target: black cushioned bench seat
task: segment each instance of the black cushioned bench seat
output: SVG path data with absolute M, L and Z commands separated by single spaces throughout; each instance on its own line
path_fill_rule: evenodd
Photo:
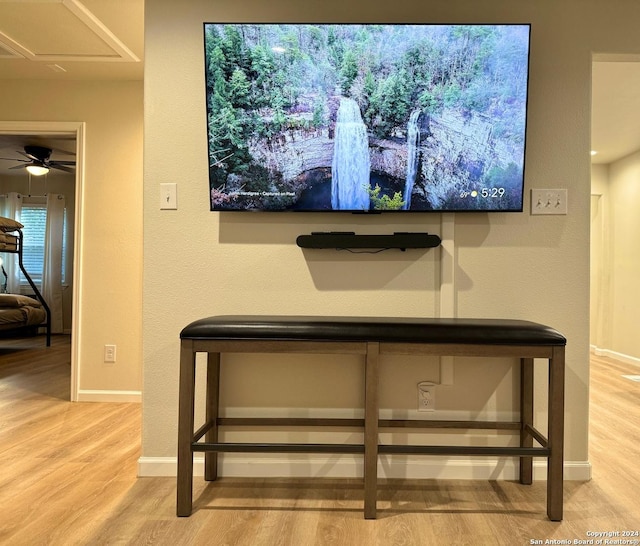
M 564 400 L 564 361 L 565 337 L 553 328 L 530 321 L 493 319 L 441 319 L 362 317 L 270 316 L 248 316 L 230 315 L 205 318 L 190 323 L 180 332 L 181 344 L 179 411 L 177 512 L 178 516 L 189 516 L 192 510 L 193 452 L 205 452 L 205 480 L 217 479 L 217 452 L 291 452 L 364 453 L 364 514 L 366 518 L 376 518 L 377 475 L 378 453 L 458 455 L 502 455 L 520 457 L 520 483 L 532 483 L 532 457 L 547 457 L 547 514 L 554 522 L 562 519 Z M 364 419 L 226 418 L 219 417 L 220 354 L 229 352 L 359 354 L 365 358 L 364 388 L 365 396 Z M 520 359 L 520 420 L 516 422 L 498 422 L 411 420 L 380 420 L 378 414 L 378 374 L 380 355 L 401 354 L 492 357 L 514 357 Z M 363 444 L 232 444 L 218 441 L 218 427 L 235 424 L 250 426 L 357 426 L 364 430 Z M 520 447 L 379 445 L 378 434 L 379 427 L 414 427 L 511 429 L 520 433 Z M 549 367 L 549 381 L 547 438 L 533 426 L 533 358 L 547 359 Z M 206 422 L 194 432 L 195 372 L 197 352 L 207 353 Z M 534 439 L 541 447 L 533 447 Z
M 194 321 L 184 328 L 180 335 L 181 339 L 255 340 L 259 339 L 276 340 L 323 341 L 369 341 L 414 343 L 526 345 L 566 345 L 566 340 L 564 336 L 552 328 L 533 322 L 521 320 L 451 318 L 447 319 L 360 317 L 267 316 L 252 316 L 231 315 L 227 316 L 215 316 Z

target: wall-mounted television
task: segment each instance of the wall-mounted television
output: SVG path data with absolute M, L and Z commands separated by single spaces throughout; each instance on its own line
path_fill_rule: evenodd
M 217 211 L 338 211 L 361 212 L 396 211 L 522 211 L 523 200 L 530 24 L 324 24 L 204 23 L 204 38 L 210 210 Z

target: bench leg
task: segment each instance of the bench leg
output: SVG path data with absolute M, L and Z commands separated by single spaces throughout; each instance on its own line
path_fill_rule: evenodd
M 177 516 L 191 516 L 192 508 L 193 480 L 193 455 L 192 448 L 194 420 L 195 366 L 195 354 L 192 349 L 192 341 L 181 341 L 179 395 L 178 438 L 177 465 Z
M 533 369 L 533 359 L 524 357 L 521 361 L 520 417 L 521 424 L 520 435 L 520 447 L 533 447 L 533 437 L 527 430 L 527 426 L 533 427 L 533 384 L 534 380 Z M 532 484 L 533 478 L 533 458 L 524 456 L 520 457 L 519 468 L 520 475 L 519 477 L 520 483 L 528 485 Z
M 565 347 L 554 347 L 553 356 L 549 362 L 548 425 L 548 441 L 551 452 L 548 460 L 547 473 L 547 513 L 550 520 L 555 521 L 561 521 L 563 517 L 563 456 L 564 434 L 564 393 L 565 371 Z
M 364 519 L 375 519 L 377 508 L 377 473 L 378 451 L 378 376 L 379 354 L 379 342 L 367 343 L 367 352 L 365 362 L 365 420 L 364 443 Z
M 220 353 L 208 353 L 207 367 L 206 408 L 206 421 L 211 427 L 207 432 L 204 440 L 208 443 L 218 443 L 218 431 L 219 401 L 220 356 Z M 204 456 L 204 477 L 206 481 L 214 481 L 217 479 L 218 461 L 218 453 L 207 451 Z

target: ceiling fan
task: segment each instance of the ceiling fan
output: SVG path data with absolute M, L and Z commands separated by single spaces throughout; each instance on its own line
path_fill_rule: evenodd
M 17 161 L 23 164 L 9 168 L 11 170 L 25 168 L 31 174 L 35 176 L 41 176 L 48 173 L 50 169 L 55 169 L 66 172 L 73 173 L 71 166 L 76 166 L 76 161 L 56 161 L 49 159 L 52 153 L 51 149 L 43 146 L 27 145 L 24 148 L 24 152 L 16 151 L 27 159 L 4 158 L 0 158 L 1 159 L 12 161 Z

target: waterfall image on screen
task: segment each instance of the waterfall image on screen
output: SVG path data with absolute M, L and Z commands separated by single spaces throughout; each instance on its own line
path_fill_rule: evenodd
M 211 211 L 340 211 L 364 212 L 521 211 L 523 203 L 530 25 L 282 24 L 204 23 L 205 76 L 208 149 L 209 198 Z
M 411 197 L 417 173 L 418 163 L 418 149 L 420 136 L 418 122 L 418 118 L 420 114 L 420 110 L 414 110 L 411 114 L 407 128 L 407 170 L 406 183 L 403 198 L 403 209 L 410 209 Z
M 370 203 L 369 193 L 370 163 L 367 131 L 362 119 L 359 107 L 355 100 L 348 98 L 342 98 L 337 113 L 334 138 L 334 148 L 331 177 L 332 185 L 331 199 L 333 209 L 360 210 L 368 210 Z

